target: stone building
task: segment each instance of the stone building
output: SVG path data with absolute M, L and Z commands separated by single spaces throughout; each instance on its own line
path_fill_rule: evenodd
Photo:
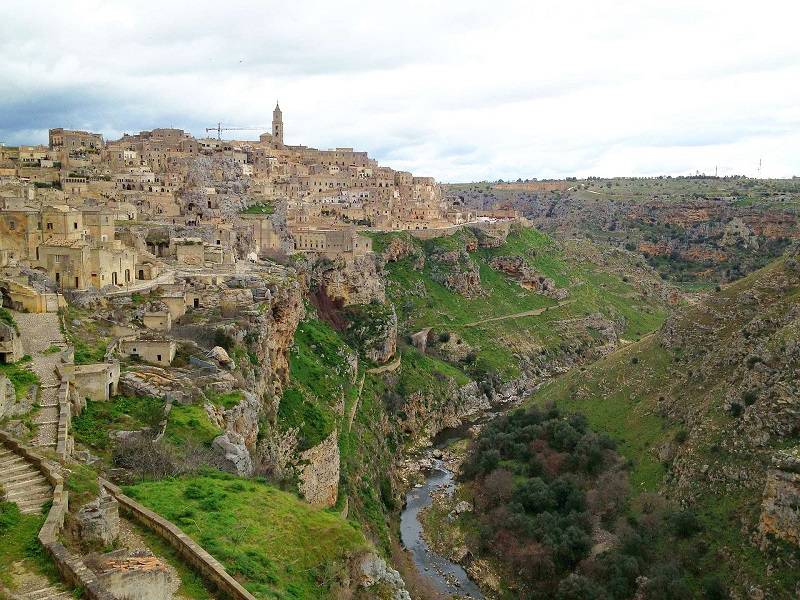
M 62 364 L 57 367 L 62 380 L 70 383 L 74 388 L 78 398 L 86 398 L 97 401 L 106 401 L 117 394 L 120 372 L 120 366 L 118 362 L 106 362 L 86 365 Z
M 84 131 L 70 130 L 66 130 L 62 128 L 54 128 L 49 130 L 49 148 L 55 150 L 63 149 L 69 151 L 73 151 L 86 149 L 90 149 L 99 151 L 103 146 L 103 135 Z
M 176 353 L 176 342 L 172 340 L 141 334 L 135 337 L 121 339 L 119 347 L 120 354 L 124 356 L 137 358 L 144 361 L 162 366 L 169 366 L 172 362 Z
M 169 332 L 172 327 L 172 316 L 170 310 L 164 311 L 149 311 L 144 314 L 142 318 L 143 323 L 146 328 L 156 331 Z

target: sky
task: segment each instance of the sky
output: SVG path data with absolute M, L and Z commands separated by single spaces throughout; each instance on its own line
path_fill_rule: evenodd
M 688 175 L 698 172 L 773 177 L 800 175 L 800 2 L 794 0 L 743 2 L 736 0 L 557 0 L 402 0 L 182 1 L 46 0 L 42 2 L 3 0 L 0 8 L 0 142 L 8 145 L 46 143 L 49 127 L 98 130 L 109 139 L 156 127 L 180 127 L 199 137 L 214 124 L 259 128 L 235 137 L 253 139 L 269 128 L 276 99 L 283 110 L 286 143 L 324 148 L 345 146 L 367 151 L 383 164 L 448 182 L 551 177 Z

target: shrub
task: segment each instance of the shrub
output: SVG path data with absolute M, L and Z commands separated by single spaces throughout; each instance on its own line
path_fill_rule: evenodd
M 744 411 L 744 406 L 737 402 L 733 402 L 730 406 L 729 411 L 731 415 L 736 418 L 740 417 Z
M 707 575 L 701 582 L 701 589 L 703 596 L 706 600 L 727 600 L 730 596 L 726 587 L 718 576 L 714 575 Z
M 674 441 L 678 444 L 683 444 L 688 438 L 688 432 L 684 427 L 675 432 Z
M 684 510 L 672 514 L 669 519 L 673 531 L 676 536 L 683 538 L 688 538 L 702 530 L 702 524 L 696 514 L 690 510 Z

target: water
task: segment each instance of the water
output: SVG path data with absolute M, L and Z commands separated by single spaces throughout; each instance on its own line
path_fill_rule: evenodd
M 410 489 L 406 495 L 406 508 L 401 512 L 400 529 L 402 543 L 411 553 L 416 567 L 421 574 L 425 575 L 440 592 L 465 598 L 484 599 L 483 595 L 477 585 L 469 579 L 468 575 L 461 566 L 432 551 L 422 537 L 422 527 L 418 517 L 421 510 L 431 506 L 433 500 L 431 493 L 441 489 L 452 495 L 455 487 L 452 472 L 448 470 L 440 460 L 432 460 L 433 467 L 428 474 L 422 487 Z

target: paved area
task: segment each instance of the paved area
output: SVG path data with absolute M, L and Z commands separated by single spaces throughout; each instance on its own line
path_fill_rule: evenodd
M 58 412 L 58 390 L 60 382 L 55 370 L 60 360 L 59 352 L 45 353 L 51 346 L 65 347 L 66 343 L 60 330 L 59 318 L 56 313 L 14 313 L 14 318 L 18 325 L 22 339 L 24 351 L 32 357 L 31 368 L 40 379 L 40 387 L 38 401 L 40 409 L 33 419 L 37 427 L 34 438 L 31 443 L 35 446 L 55 447 L 57 440 Z

